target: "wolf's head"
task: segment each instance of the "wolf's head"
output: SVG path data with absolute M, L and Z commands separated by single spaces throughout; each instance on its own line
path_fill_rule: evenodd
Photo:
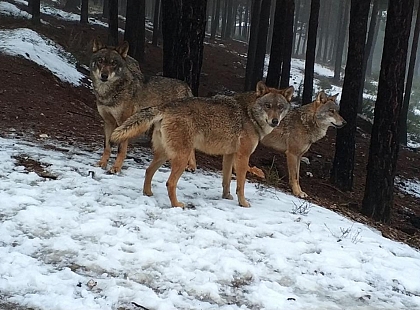
M 320 126 L 325 127 L 334 126 L 332 127 L 340 128 L 344 126 L 346 122 L 339 113 L 339 107 L 336 101 L 338 94 L 333 96 L 329 97 L 322 91 L 318 93 L 318 94 L 316 99 L 314 103 L 315 107 L 315 115 L 316 121 Z
M 99 40 L 95 39 L 93 42 L 93 53 L 91 57 L 90 64 L 90 72 L 91 78 L 94 83 L 111 83 L 120 78 L 124 71 L 124 68 L 126 68 L 126 64 L 125 59 L 126 59 L 129 47 L 128 42 L 125 42 L 116 47 L 106 46 L 102 44 Z
M 256 93 L 257 98 L 255 103 L 252 107 L 252 115 L 263 131 L 269 133 L 274 128 L 278 126 L 280 122 L 286 115 L 290 108 L 290 103 L 295 89 L 291 86 L 285 89 L 279 89 L 267 87 L 263 81 L 257 82 Z

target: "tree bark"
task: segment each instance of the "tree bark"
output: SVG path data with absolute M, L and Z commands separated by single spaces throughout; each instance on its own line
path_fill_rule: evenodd
M 102 17 L 107 19 L 108 17 L 109 19 L 109 1 L 111 0 L 103 0 L 103 10 Z
M 221 0 L 213 0 L 217 3 L 215 3 L 215 8 L 214 13 L 212 19 L 211 30 L 211 34 L 210 38 L 213 39 L 215 39 L 216 34 L 219 27 L 220 12 L 220 8 Z
M 404 94 L 401 114 L 399 126 L 399 130 L 400 144 L 407 146 L 407 118 L 409 109 L 410 99 L 415 68 L 416 58 L 418 48 L 418 44 L 420 31 L 420 1 L 417 7 L 417 12 L 414 31 L 413 36 L 408 69 L 407 77 L 406 81 Z
M 160 33 L 159 20 L 160 12 L 160 8 L 161 0 L 155 0 L 154 16 L 153 25 L 153 29 L 152 44 L 153 46 L 157 46 L 158 44 L 158 40 L 161 34 Z
M 274 87 L 278 87 L 280 79 L 283 57 L 283 48 L 285 33 L 285 19 L 283 14 L 284 12 L 284 5 L 286 0 L 277 0 L 275 10 L 273 30 L 272 42 L 271 46 L 270 57 L 266 81 L 267 86 Z
M 362 112 L 363 102 L 363 96 L 366 73 L 366 71 L 369 55 L 371 54 L 371 50 L 373 46 L 373 40 L 375 33 L 375 29 L 377 21 L 379 4 L 379 0 L 373 0 L 373 4 L 369 26 L 368 35 L 366 43 L 364 59 L 363 61 L 362 80 L 361 90 L 359 94 L 358 107 L 358 112 L 360 113 Z
M 362 206 L 362 213 L 379 221 L 389 223 L 393 203 L 394 181 L 399 148 L 398 125 L 402 104 L 407 55 L 413 9 L 413 0 L 389 0 L 388 7 L 384 43 L 379 80 L 377 97 L 375 108 L 367 170 L 366 184 Z
M 203 55 L 203 43 L 206 25 L 206 12 L 207 0 L 179 0 L 165 1 L 162 2 L 163 57 L 163 72 L 164 76 L 179 79 L 187 82 L 190 86 L 194 95 L 198 96 L 199 80 L 201 70 Z
M 81 15 L 80 22 L 83 24 L 87 24 L 88 22 L 88 15 L 89 1 L 87 0 L 82 0 L 81 3 Z
M 348 191 L 352 190 L 354 165 L 356 124 L 357 114 L 357 101 L 353 98 L 358 98 L 362 83 L 362 68 L 365 51 L 366 31 L 370 5 L 369 1 L 363 0 L 351 0 L 348 53 L 340 107 L 340 114 L 348 124 L 337 132 L 335 154 L 331 174 L 331 182 L 335 184 L 340 190 Z
M 41 24 L 40 23 L 40 0 L 32 0 L 31 6 L 31 10 L 32 18 L 31 20 L 32 24 L 37 25 Z
M 291 66 L 292 47 L 293 41 L 293 34 L 294 36 L 293 30 L 294 18 L 295 4 L 294 0 L 285 0 L 285 27 L 284 46 L 282 66 L 281 74 L 280 87 L 282 89 L 288 87 L 289 85 Z
M 109 7 L 108 16 L 108 35 L 107 44 L 113 46 L 119 45 L 118 44 L 118 0 L 108 0 L 108 9 Z
M 124 35 L 124 40 L 129 43 L 129 49 L 128 54 L 135 59 L 140 62 L 144 61 L 145 35 L 145 0 L 127 0 L 126 13 L 126 19 Z
M 315 59 L 316 45 L 318 22 L 319 13 L 320 5 L 320 0 L 311 0 L 310 18 L 309 19 L 308 32 L 306 53 L 305 68 L 304 85 L 302 99 L 303 105 L 312 102 L 313 86 L 314 69 Z
M 334 75 L 333 79 L 335 83 L 340 82 L 341 69 L 345 39 L 347 26 L 348 22 L 348 18 L 349 14 L 348 13 L 350 0 L 343 0 L 340 4 L 341 17 L 338 21 L 338 25 L 339 29 L 337 39 L 335 58 L 334 71 Z

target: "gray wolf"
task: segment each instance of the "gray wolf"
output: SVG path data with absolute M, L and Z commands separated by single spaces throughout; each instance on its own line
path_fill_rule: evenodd
M 113 131 L 110 142 L 120 142 L 140 134 L 154 126 L 152 138 L 154 153 L 153 160 L 146 171 L 143 189 L 143 193 L 148 196 L 152 196 L 151 183 L 153 176 L 157 170 L 165 161 L 169 160 L 171 164 L 171 172 L 167 182 L 168 195 L 173 207 L 184 207 L 183 203 L 179 202 L 176 195 L 177 182 L 182 174 L 190 153 L 195 149 L 211 155 L 223 155 L 223 192 L 222 197 L 226 199 L 234 199 L 230 193 L 230 186 L 233 164 L 235 162 L 237 181 L 237 187 L 236 191 L 240 207 L 250 207 L 244 196 L 244 188 L 249 158 L 262 138 L 273 130 L 282 120 L 290 108 L 290 101 L 294 91 L 293 87 L 282 90 L 267 87 L 261 80 L 257 85 L 256 91 L 227 96 L 220 95 L 206 98 L 196 97 L 183 99 L 158 106 L 142 109 Z
M 303 198 L 307 197 L 306 193 L 302 191 L 299 182 L 299 175 L 301 158 L 309 149 L 312 144 L 321 139 L 326 135 L 327 129 L 331 126 L 338 128 L 345 126 L 346 122 L 339 113 L 339 107 L 336 102 L 337 94 L 333 96 L 329 97 L 321 90 L 313 102 L 291 110 L 280 124 L 269 134 L 261 140 L 261 144 L 274 150 L 286 154 L 289 178 L 289 184 L 294 195 Z
M 90 75 L 93 85 L 93 90 L 96 97 L 97 109 L 104 122 L 104 151 L 97 165 L 106 169 L 111 152 L 111 145 L 109 141 L 110 136 L 114 129 L 139 110 L 146 107 L 159 105 L 166 102 L 185 97 L 192 97 L 192 92 L 187 84 L 179 80 L 156 76 L 148 77 L 142 74 L 138 62 L 127 54 L 130 46 L 125 42 L 116 47 L 108 46 L 103 45 L 98 39 L 93 40 L 93 52 L 90 62 Z M 117 158 L 109 173 L 116 173 L 120 172 L 127 152 L 128 141 L 124 140 L 119 142 Z M 195 167 L 195 156 L 191 165 L 192 171 Z

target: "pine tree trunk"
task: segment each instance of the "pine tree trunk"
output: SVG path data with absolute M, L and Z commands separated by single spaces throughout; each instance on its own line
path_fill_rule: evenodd
M 215 39 L 216 34 L 219 27 L 220 9 L 220 4 L 221 0 L 213 0 L 216 1 L 215 8 L 212 20 L 211 31 L 211 39 Z
M 206 25 L 206 14 L 207 0 L 174 0 L 172 1 L 162 1 L 163 56 L 163 72 L 164 76 L 179 79 L 187 82 L 190 86 L 194 95 L 198 96 L 199 80 L 201 70 L 203 55 L 203 43 Z
M 360 87 L 363 83 L 362 78 L 362 72 L 363 60 L 365 52 L 366 30 L 370 5 L 369 1 L 363 0 L 352 0 L 351 3 L 349 33 L 349 38 L 348 53 L 340 107 L 340 114 L 348 124 L 337 132 L 335 154 L 331 175 L 331 182 L 335 184 L 340 189 L 346 191 L 352 190 L 354 165 L 356 124 L 357 114 L 357 101 L 353 99 L 359 97 Z
M 88 22 L 88 11 L 89 1 L 87 0 L 82 0 L 81 3 L 81 15 L 80 22 L 83 24 L 87 24 Z
M 270 57 L 266 81 L 267 86 L 274 87 L 278 88 L 280 79 L 283 57 L 283 48 L 285 33 L 285 19 L 283 14 L 285 7 L 285 0 L 277 0 L 275 10 L 273 29 L 272 42 L 271 46 Z
M 160 12 L 160 8 L 161 0 L 155 0 L 154 14 L 153 25 L 153 29 L 152 44 L 153 46 L 157 46 L 158 44 L 158 40 L 160 36 L 159 22 Z
M 362 206 L 362 213 L 379 221 L 389 223 L 393 202 L 394 182 L 399 146 L 398 125 L 402 104 L 408 46 L 413 8 L 413 0 L 389 0 L 388 7 L 384 43 L 379 80 L 377 97 L 375 108 L 367 170 L 366 184 Z
M 126 15 L 126 20 L 124 36 L 124 40 L 129 43 L 129 49 L 128 54 L 135 59 L 140 62 L 144 61 L 145 35 L 145 0 L 127 0 Z
M 316 45 L 317 35 L 318 21 L 320 5 L 320 0 L 311 0 L 311 6 L 309 22 L 308 29 L 307 46 L 306 50 L 305 71 L 303 91 L 302 99 L 302 103 L 305 104 L 312 102 L 313 87 L 314 69 L 315 59 Z
M 339 28 L 337 39 L 336 49 L 335 54 L 334 77 L 333 79 L 335 83 L 338 83 L 340 80 L 343 53 L 345 42 L 346 31 L 347 27 L 349 14 L 348 13 L 349 8 L 350 0 L 343 0 L 343 2 L 340 2 L 340 10 L 339 8 L 341 18 L 338 21 L 337 27 Z
M 418 4 L 415 25 L 412 42 L 410 57 L 407 76 L 404 94 L 400 120 L 399 126 L 399 130 L 400 144 L 407 146 L 407 119 L 409 108 L 410 99 L 414 74 L 418 45 L 420 30 L 420 3 Z
M 322 61 L 325 63 L 327 63 L 329 59 L 328 58 L 328 51 L 329 45 L 330 31 L 332 31 L 333 30 L 328 27 L 326 31 L 325 30 L 324 42 L 324 46 L 323 50 Z M 327 24 L 327 26 L 330 20 L 331 10 L 331 8 L 332 4 L 330 0 L 326 2 L 326 20 L 328 21 Z
M 109 19 L 109 1 L 111 0 L 103 0 L 103 10 L 102 17 L 107 19 L 108 17 Z
M 31 23 L 35 25 L 39 25 L 40 23 L 40 0 L 32 0 L 31 8 L 31 12 L 32 16 Z
M 244 90 L 247 91 L 252 89 L 252 75 L 254 74 L 253 69 L 254 71 L 256 53 L 258 41 L 258 34 L 261 6 L 262 0 L 254 0 L 253 3 L 251 18 L 250 34 L 248 46 L 247 56 L 247 60 L 245 78 L 245 83 Z
M 108 15 L 108 35 L 107 44 L 111 46 L 115 46 L 118 45 L 118 0 L 108 0 L 108 6 L 109 10 Z
M 358 112 L 360 113 L 362 112 L 363 104 L 363 98 L 365 79 L 366 75 L 366 71 L 369 55 L 371 54 L 371 50 L 373 47 L 373 40 L 375 33 L 375 29 L 377 21 L 379 4 L 379 0 L 373 0 L 373 4 L 369 26 L 368 35 L 366 43 L 365 52 L 363 63 L 362 80 L 363 82 L 361 86 L 361 90 L 359 94 L 358 107 Z
M 292 49 L 293 39 L 293 34 L 294 36 L 293 30 L 294 18 L 295 4 L 294 0 L 285 0 L 285 25 L 284 46 L 282 66 L 280 85 L 281 89 L 288 87 L 289 85 L 291 66 Z
M 300 0 L 297 0 L 296 3 L 296 11 L 294 19 L 293 33 L 293 37 L 292 50 L 293 55 L 297 55 L 296 46 L 296 38 L 298 23 L 298 21 L 300 17 Z

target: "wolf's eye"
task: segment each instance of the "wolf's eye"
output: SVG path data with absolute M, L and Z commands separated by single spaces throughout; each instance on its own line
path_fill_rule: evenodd
M 97 61 L 98 64 L 102 64 L 103 62 L 103 58 L 99 58 Z
M 265 108 L 270 109 L 271 108 L 271 104 L 269 103 L 265 103 Z
M 329 109 L 329 112 L 333 114 L 335 113 L 335 110 L 333 109 Z

